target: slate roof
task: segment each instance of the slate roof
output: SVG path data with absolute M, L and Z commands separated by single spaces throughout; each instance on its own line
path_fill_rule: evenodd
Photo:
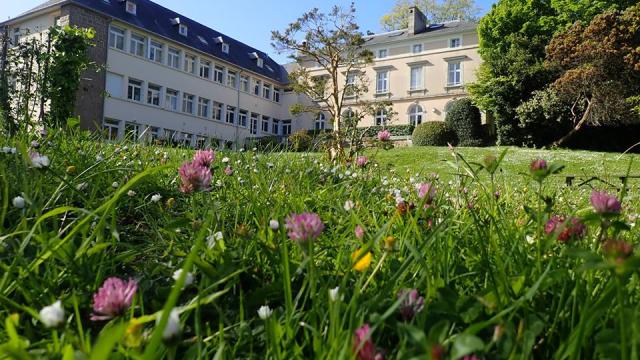
M 135 0 L 137 7 L 137 14 L 133 15 L 126 12 L 125 1 L 115 0 L 106 1 L 102 0 L 50 0 L 44 3 L 20 16 L 66 2 L 74 3 L 91 9 L 123 22 L 143 29 L 205 53 L 271 79 L 285 85 L 288 81 L 287 72 L 282 66 L 269 57 L 266 53 L 241 42 L 149 0 Z M 181 24 L 188 26 L 188 37 L 178 34 L 179 25 L 173 25 L 171 19 L 179 18 Z M 221 36 L 225 43 L 229 44 L 229 53 L 223 53 L 221 44 L 214 40 Z M 250 55 L 255 52 L 264 62 L 263 68 L 258 67 L 256 59 Z M 205 38 L 206 44 L 201 41 L 199 37 Z
M 467 31 L 475 31 L 477 27 L 477 22 L 461 21 L 452 21 L 441 24 L 430 24 L 424 31 L 411 35 L 408 33 L 408 29 L 404 29 L 391 32 L 364 36 L 367 45 L 374 45 L 399 40 L 403 40 L 413 38 L 425 38 L 445 35 L 450 34 L 455 34 Z

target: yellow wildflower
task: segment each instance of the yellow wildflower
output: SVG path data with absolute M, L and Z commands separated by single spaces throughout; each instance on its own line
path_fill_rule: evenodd
M 367 252 L 366 254 L 362 255 L 364 249 L 359 249 L 350 254 L 353 262 L 353 268 L 354 270 L 362 272 L 369 268 L 372 261 L 372 257 L 373 257 L 371 252 Z
M 385 250 L 390 251 L 391 251 L 394 249 L 395 241 L 396 243 L 396 238 L 393 236 L 389 236 L 384 239 L 384 246 Z

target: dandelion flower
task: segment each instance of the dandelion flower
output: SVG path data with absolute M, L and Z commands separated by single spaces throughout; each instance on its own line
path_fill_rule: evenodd
M 351 256 L 353 264 L 353 269 L 357 271 L 362 272 L 368 269 L 372 261 L 373 256 L 371 252 L 367 252 L 366 254 L 362 255 L 364 251 L 363 249 L 359 249 L 354 251 Z

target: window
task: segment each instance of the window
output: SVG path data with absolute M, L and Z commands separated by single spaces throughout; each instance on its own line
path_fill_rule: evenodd
M 414 54 L 421 53 L 423 50 L 423 45 L 421 44 L 414 44 L 412 47 L 412 51 Z
M 186 147 L 191 147 L 192 145 L 192 143 L 193 135 L 188 133 L 183 133 L 182 136 L 182 144 Z
M 259 96 L 260 96 L 260 91 L 262 82 L 260 80 L 254 79 L 254 95 Z
M 187 93 L 183 93 L 183 101 L 182 112 L 190 114 L 194 114 L 194 104 L 195 96 Z
M 199 76 L 203 78 L 208 79 L 210 78 L 211 64 L 211 62 L 204 60 L 201 59 L 200 63 L 200 67 Z
M 125 30 L 118 28 L 114 26 L 110 26 L 109 31 L 109 46 L 120 50 L 124 50 L 125 40 Z
M 20 41 L 21 33 L 19 28 L 15 28 L 14 30 L 13 41 L 13 46 L 18 45 L 19 41 Z
M 291 120 L 283 120 L 282 125 L 282 134 L 283 136 L 287 136 L 291 134 Z
M 114 141 L 117 140 L 119 136 L 119 129 L 120 121 L 116 120 L 110 119 L 105 118 L 103 124 L 103 134 L 106 140 Z
M 418 66 L 416 67 L 411 67 L 411 71 L 410 72 L 411 76 L 410 81 L 410 90 L 418 90 L 423 89 L 424 85 L 423 84 L 423 68 L 422 66 Z
M 161 87 L 157 85 L 150 84 L 148 85 L 147 94 L 147 103 L 151 105 L 159 106 L 160 104 L 160 97 Z
M 264 62 L 265 61 L 261 58 L 258 58 L 257 61 L 257 65 L 259 68 L 263 68 Z
M 163 57 L 162 51 L 163 53 L 163 44 L 153 40 L 151 40 L 150 43 L 149 59 L 156 62 L 161 63 L 163 62 L 162 56 Z
M 188 27 L 186 25 L 182 24 L 180 24 L 179 27 L 179 34 L 185 36 L 185 38 L 188 34 Z
M 249 92 L 249 77 L 244 75 L 241 75 L 240 78 L 240 89 L 245 92 Z
M 227 86 L 229 86 L 235 88 L 237 87 L 236 82 L 237 76 L 236 72 L 228 70 L 227 73 Z
M 236 111 L 235 107 L 229 106 L 228 104 L 227 108 L 226 117 L 226 123 L 233 124 L 235 123 L 235 111 Z
M 460 61 L 456 61 L 454 62 L 449 62 L 448 65 L 448 85 L 451 86 L 456 86 L 461 85 L 462 81 L 461 74 L 461 63 Z
M 424 114 L 423 112 L 423 108 L 419 105 L 417 104 L 413 104 L 409 109 L 409 124 L 413 126 L 415 126 L 422 123 Z
M 273 101 L 277 102 L 278 104 L 280 101 L 280 89 L 279 89 L 276 87 L 274 87 L 273 90 Z
M 279 133 L 279 120 L 274 118 L 272 121 L 272 132 L 274 135 L 278 135 Z
M 178 135 L 177 131 L 169 129 L 164 129 L 164 138 L 170 142 L 174 144 L 176 144 L 178 140 Z
M 318 113 L 315 119 L 315 130 L 324 130 L 326 127 L 326 118 L 324 114 L 325 113 Z
M 126 12 L 130 14 L 135 15 L 137 14 L 137 4 L 131 1 L 127 1 L 126 4 Z
M 379 51 L 378 49 L 377 57 L 380 58 L 386 58 L 388 54 L 388 53 L 387 49 L 380 49 Z
M 375 125 L 378 126 L 383 126 L 387 125 L 387 112 L 383 109 L 381 109 L 377 111 L 375 115 Z
M 229 44 L 225 43 L 222 43 L 221 48 L 222 46 L 222 52 L 228 54 L 229 52 Z
M 216 65 L 214 69 L 214 78 L 213 80 L 221 84 L 223 83 L 224 67 L 223 67 Z
M 452 48 L 456 48 L 461 47 L 462 43 L 460 38 L 452 38 L 451 40 L 450 38 L 449 47 Z
M 159 138 L 160 128 L 156 127 L 148 127 L 149 136 L 152 141 L 156 141 Z
M 269 126 L 270 118 L 266 116 L 263 115 L 262 118 L 262 125 L 261 129 L 263 133 L 268 133 L 269 131 Z
M 137 141 L 139 137 L 140 133 L 140 126 L 137 124 L 129 122 L 125 122 L 125 135 L 126 139 L 133 141 Z
M 386 71 L 378 71 L 376 75 L 376 93 L 387 93 L 389 88 L 388 87 L 388 71 L 384 70 Z
M 129 79 L 128 84 L 128 89 L 127 98 L 130 100 L 137 101 L 141 101 L 142 83 L 142 82 L 137 80 L 131 79 Z
M 222 117 L 223 109 L 224 107 L 222 103 L 214 102 L 213 103 L 213 119 L 215 120 L 222 121 Z
M 179 69 L 180 65 L 180 50 L 178 50 L 173 48 L 169 48 L 168 51 L 168 64 L 169 66 L 174 68 Z
M 353 74 L 347 74 L 346 78 L 345 95 L 347 97 L 354 97 L 356 92 L 355 86 L 356 82 L 356 74 L 351 73 Z
M 250 133 L 254 135 L 257 134 L 258 122 L 258 118 L 260 115 L 256 113 L 251 113 L 250 132 Z
M 107 72 L 106 77 L 106 91 L 109 97 L 114 97 L 119 98 L 123 97 L 123 88 L 124 80 L 123 76 L 119 75 L 109 72 Z
M 263 97 L 267 99 L 271 99 L 271 85 L 266 83 L 264 83 L 263 86 Z
M 241 110 L 239 111 L 239 115 L 238 122 L 239 126 L 247 127 L 248 110 Z
M 209 116 L 209 107 L 210 101 L 211 100 L 200 97 L 198 101 L 198 116 L 208 118 Z
M 203 136 L 197 136 L 196 139 L 196 148 L 200 149 L 204 149 L 206 146 L 207 142 L 207 138 Z
M 186 54 L 188 55 L 185 55 L 184 64 L 184 71 L 188 73 L 195 74 L 196 70 L 196 57 L 193 55 Z
M 165 104 L 165 108 L 171 111 L 178 111 L 178 91 L 170 89 L 166 89 Z
M 145 53 L 145 44 L 146 40 L 145 37 L 134 33 L 131 34 L 130 45 L 130 53 L 135 55 L 138 56 L 143 57 Z

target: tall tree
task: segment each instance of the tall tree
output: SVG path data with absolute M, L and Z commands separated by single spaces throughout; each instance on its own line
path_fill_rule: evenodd
M 343 155 L 343 143 L 345 139 L 343 124 L 347 107 L 346 102 L 358 97 L 368 91 L 369 82 L 363 69 L 374 61 L 372 52 L 364 47 L 365 41 L 355 19 L 355 7 L 352 3 L 349 8 L 345 9 L 336 6 L 327 14 L 322 13 L 316 8 L 304 14 L 283 31 L 272 31 L 273 46 L 280 53 L 287 53 L 298 65 L 289 75 L 290 85 L 296 93 L 303 94 L 314 100 L 307 103 L 293 105 L 290 110 L 294 114 L 328 112 L 331 116 L 335 141 L 333 148 L 334 154 Z M 309 67 L 321 68 L 320 72 L 310 72 Z M 376 108 L 360 103 L 359 108 Z
M 617 11 L 609 11 L 597 16 L 587 25 L 577 22 L 568 30 L 555 36 L 547 48 L 547 67 L 559 70 L 561 74 L 551 87 L 557 94 L 573 104 L 573 129 L 555 143 L 562 146 L 586 124 L 598 125 L 633 121 L 638 119 L 629 100 L 640 95 L 640 3 L 623 12 Z
M 494 116 L 499 143 L 521 145 L 525 136 L 520 130 L 516 109 L 521 104 L 530 99 L 535 91 L 543 90 L 559 76 L 558 70 L 544 66 L 545 48 L 556 33 L 565 29 L 577 20 L 589 21 L 597 14 L 609 9 L 622 9 L 633 4 L 635 0 L 501 0 L 491 8 L 490 12 L 480 20 L 478 31 L 480 39 L 480 54 L 483 60 L 476 83 L 469 87 L 473 99 L 481 108 Z
M 381 19 L 381 24 L 384 29 L 389 31 L 406 28 L 408 27 L 408 20 L 407 15 L 410 7 L 415 6 L 419 8 L 426 17 L 428 23 L 439 23 L 452 20 L 468 20 L 472 21 L 476 20 L 480 10 L 477 6 L 474 0 L 397 0 L 390 13 L 384 15 Z

